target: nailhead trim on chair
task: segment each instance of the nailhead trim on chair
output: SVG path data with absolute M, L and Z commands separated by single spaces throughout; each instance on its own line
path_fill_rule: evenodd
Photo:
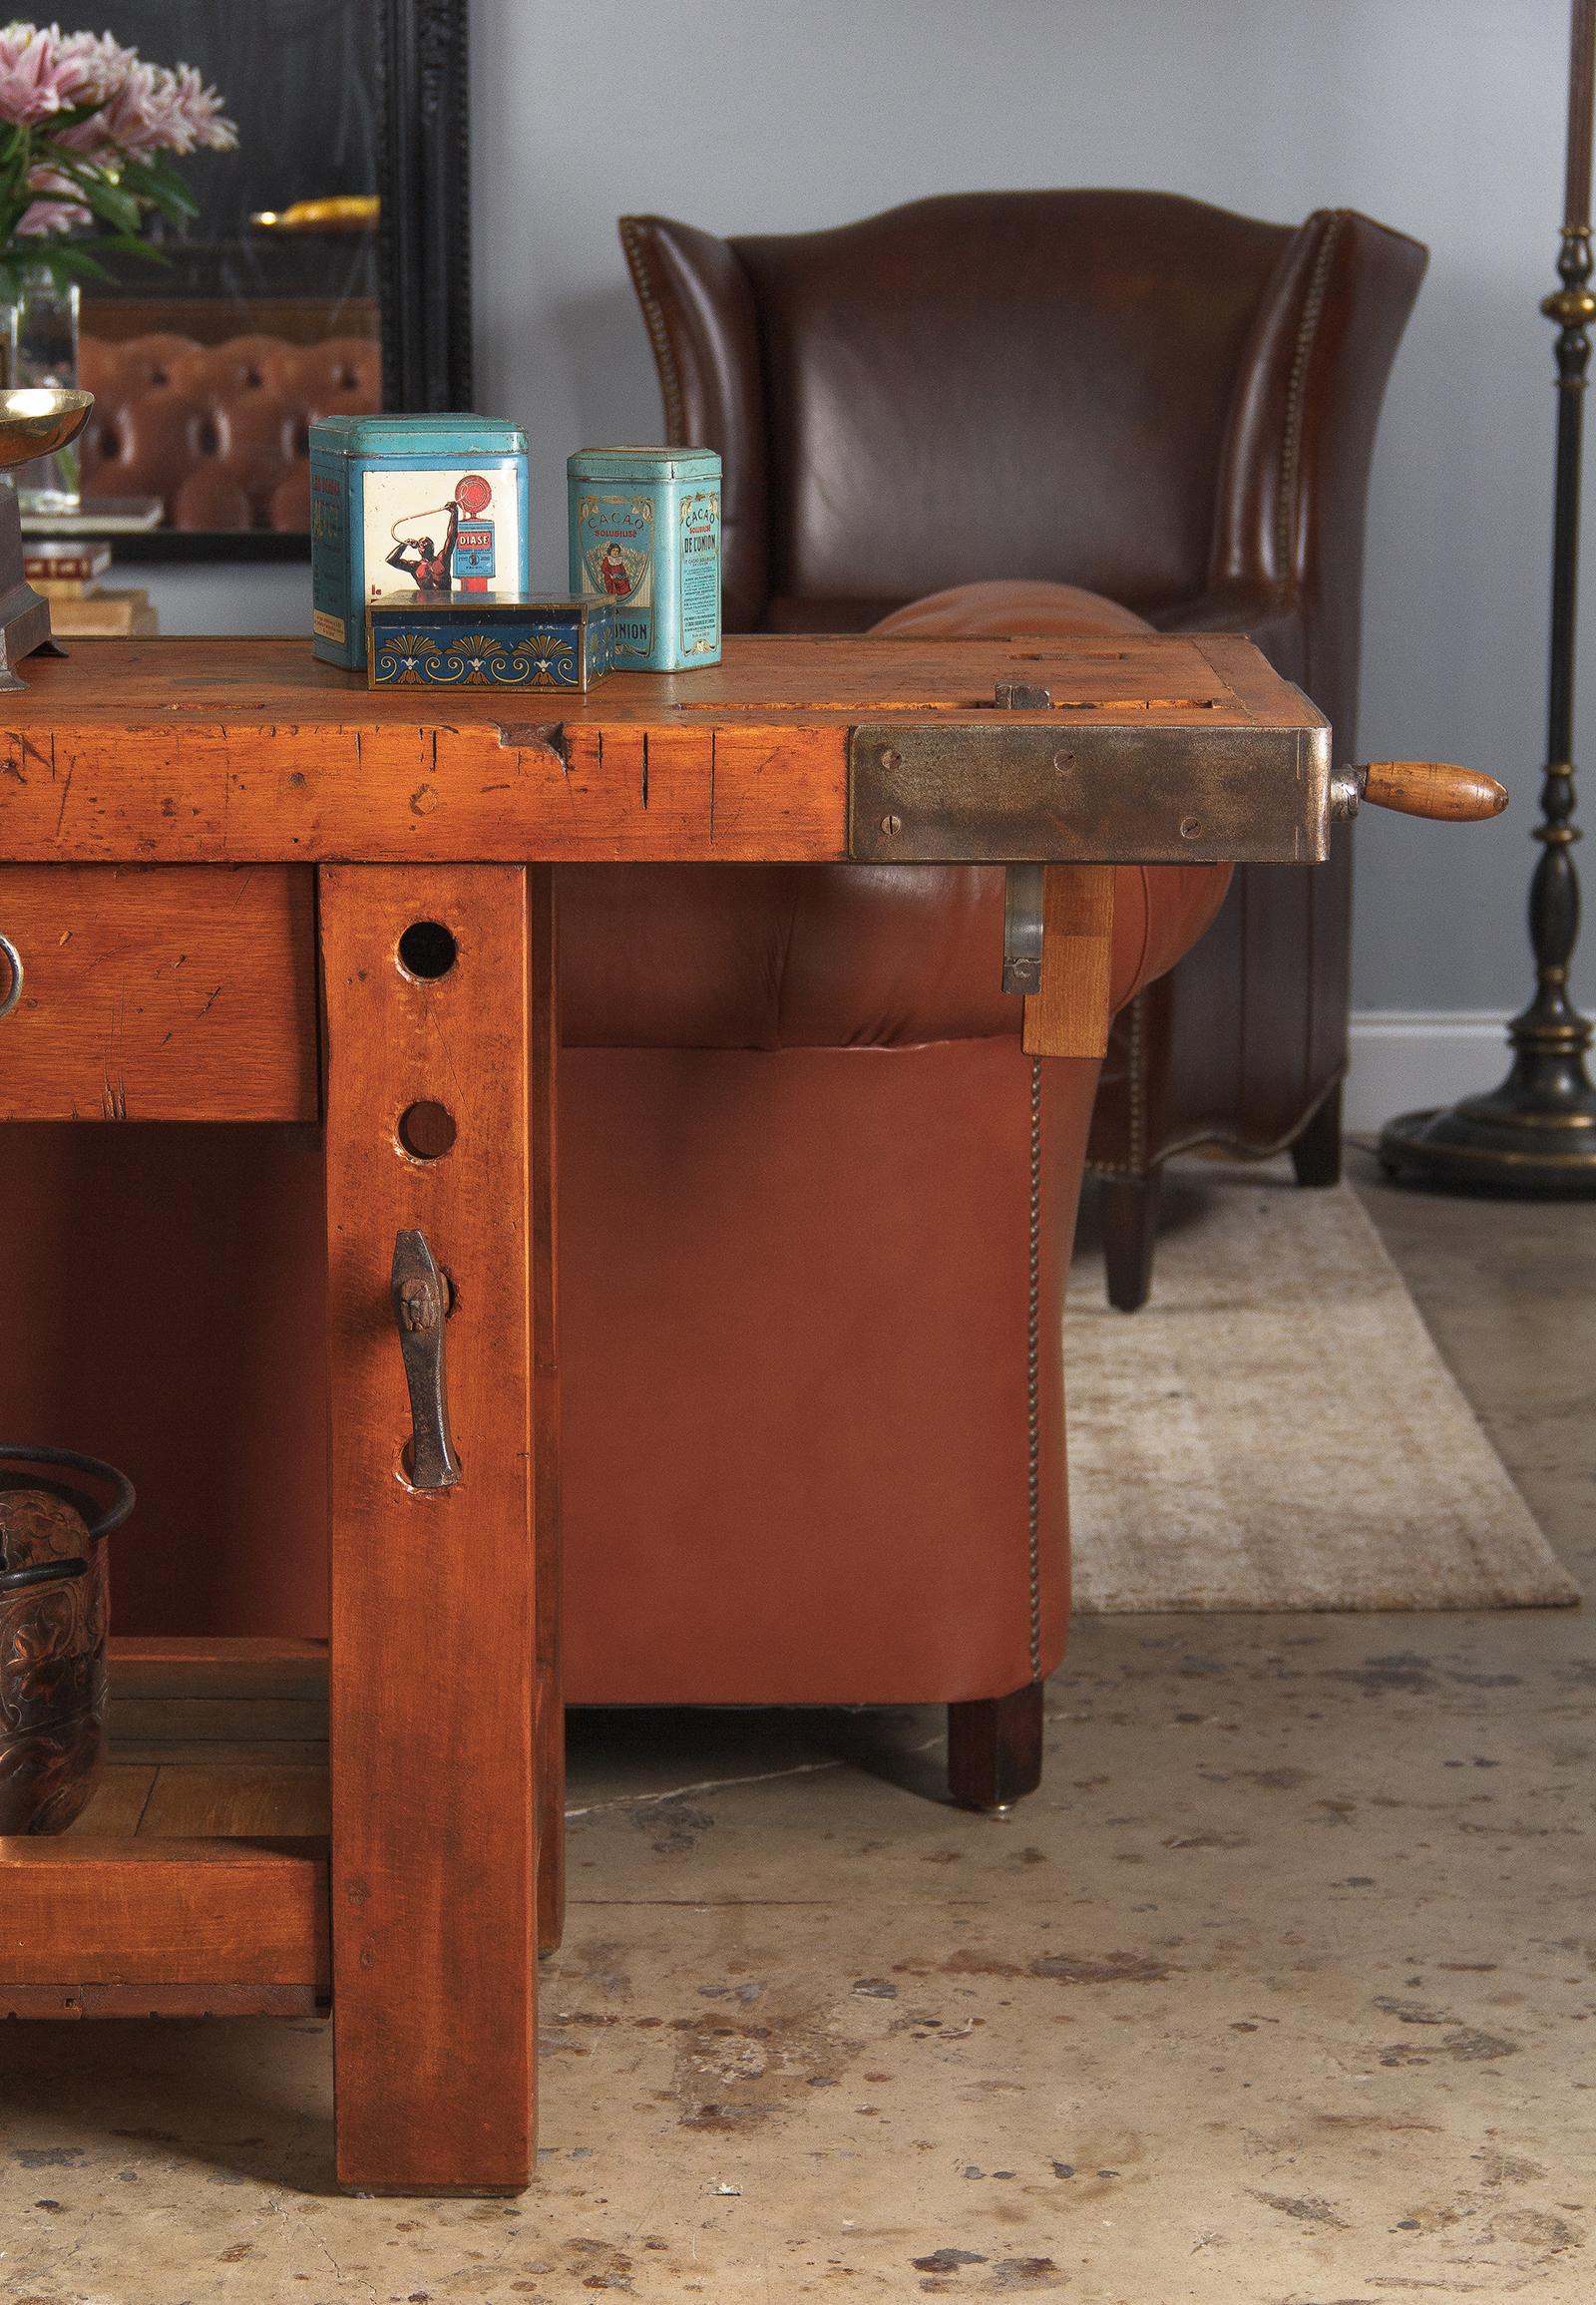
M 1129 1087 L 1129 1151 L 1126 1165 L 1091 1160 L 1086 1163 L 1086 1173 L 1096 1176 L 1134 1179 L 1146 1174 L 1146 1072 L 1144 1064 L 1145 993 L 1137 993 L 1129 1005 L 1129 1060 L 1127 1072 Z
M 1284 583 L 1290 580 L 1298 474 L 1301 458 L 1304 388 L 1308 367 L 1328 291 L 1330 273 L 1346 218 L 1346 211 L 1333 211 L 1314 264 L 1305 298 L 1289 379 L 1277 491 L 1276 524 L 1277 579 Z
M 683 395 L 662 309 L 655 295 L 638 234 L 631 218 L 622 218 L 619 227 L 622 246 L 651 341 L 660 378 L 668 438 L 673 442 L 685 440 L 686 432 Z

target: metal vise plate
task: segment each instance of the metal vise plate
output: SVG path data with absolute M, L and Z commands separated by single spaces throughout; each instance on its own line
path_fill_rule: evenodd
M 1071 725 L 1054 716 L 1048 722 L 948 720 L 933 725 L 878 721 L 855 725 L 849 736 L 849 856 L 856 862 L 1320 863 L 1329 855 L 1331 735 L 1328 725 L 1300 728 Z

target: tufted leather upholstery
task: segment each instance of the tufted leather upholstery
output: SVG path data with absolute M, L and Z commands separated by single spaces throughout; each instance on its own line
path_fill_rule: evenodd
M 561 874 L 562 1021 L 566 1046 L 743 1050 L 911 1048 L 933 1042 L 1015 1037 L 1020 1015 L 992 961 L 1001 945 L 1004 876 L 999 868 L 680 866 L 657 872 L 597 865 L 565 868 Z M 1053 583 L 992 580 L 932 593 L 882 620 L 881 631 L 943 638 L 1089 635 L 1149 629 L 1137 613 L 1083 588 Z M 1229 883 L 1228 869 L 1129 867 L 1117 873 L 1111 1001 L 1118 1008 L 1167 970 L 1211 924 Z
M 933 1042 L 1014 1038 L 1018 1004 L 1001 990 L 993 956 L 1002 949 L 1003 873 L 996 868 L 682 866 L 650 871 L 591 864 L 562 870 L 563 1036 L 568 1046 L 779 1051 L 810 1048 L 903 1050 Z M 1173 963 L 1213 920 L 1230 875 L 1219 868 L 1124 867 L 1116 875 L 1112 999 L 1117 1008 Z
M 120 340 L 84 335 L 80 350 L 81 382 L 96 395 L 96 406 L 83 438 L 83 484 L 86 495 L 158 495 L 168 504 L 168 526 L 185 531 L 309 530 L 308 427 L 319 416 L 376 411 L 381 401 L 381 346 L 371 339 L 347 335 L 304 346 L 266 335 L 241 335 L 213 345 L 162 332 Z
M 1320 210 L 1296 227 L 1272 224 L 1171 194 L 1089 190 L 950 195 L 823 232 L 724 239 L 665 217 L 623 217 L 620 232 L 658 367 L 668 438 L 721 450 L 728 628 L 859 630 L 927 589 L 1003 577 L 1061 580 L 1113 596 L 1167 630 L 1244 630 L 1326 710 L 1350 759 L 1357 708 L 1365 497 L 1384 384 L 1426 261 L 1420 245 L 1351 210 Z M 1092 1124 L 1092 1163 L 1125 1185 L 1132 1230 L 1146 1228 L 1159 1164 L 1169 1151 L 1210 1140 L 1261 1153 L 1292 1141 L 1336 1095 L 1346 1065 L 1352 846 L 1345 836 L 1325 871 L 1246 867 L 1213 934 L 1120 1017 Z

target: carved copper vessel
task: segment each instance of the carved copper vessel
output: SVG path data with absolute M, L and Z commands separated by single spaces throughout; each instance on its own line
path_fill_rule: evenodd
M 135 1493 L 124 1475 L 98 1460 L 63 1450 L 0 1445 L 0 1835 L 64 1831 L 88 1803 L 104 1764 L 107 1680 L 108 1582 L 105 1539 L 131 1512 Z

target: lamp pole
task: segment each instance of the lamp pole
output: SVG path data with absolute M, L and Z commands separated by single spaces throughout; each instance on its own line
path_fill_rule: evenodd
M 1557 403 L 1546 765 L 1535 839 L 1542 847 L 1530 884 L 1528 922 L 1537 979 L 1531 1000 L 1508 1028 L 1513 1064 L 1499 1088 L 1439 1110 L 1410 1113 L 1389 1123 L 1380 1140 L 1380 1159 L 1389 1172 L 1413 1184 L 1529 1196 L 1570 1197 L 1596 1193 L 1596 1092 L 1585 1065 L 1594 1027 L 1570 1002 L 1566 980 L 1580 923 L 1579 884 L 1573 860 L 1575 794 L 1572 739 L 1583 415 L 1596 297 L 1589 287 L 1593 268 L 1591 217 L 1593 109 L 1596 105 L 1596 0 L 1573 0 L 1564 218 L 1557 268 L 1561 285 L 1539 307 L 1557 326 L 1555 349 Z

